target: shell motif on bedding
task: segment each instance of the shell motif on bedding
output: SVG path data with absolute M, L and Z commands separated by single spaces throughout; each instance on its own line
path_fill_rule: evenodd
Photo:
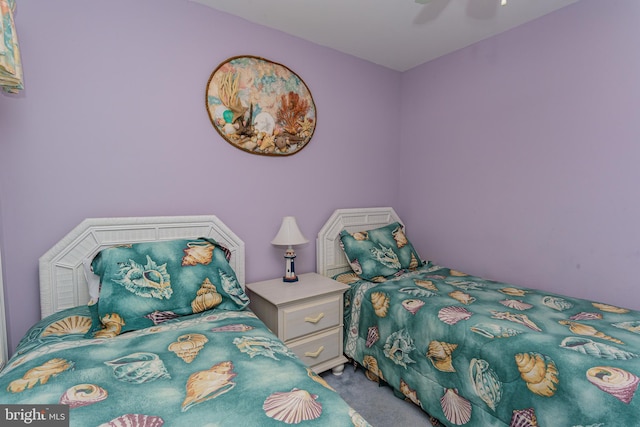
M 409 334 L 404 328 L 389 335 L 385 343 L 383 351 L 385 356 L 395 363 L 406 368 L 406 363 L 416 363 L 409 355 L 411 351 L 416 350 L 412 339 Z
M 519 313 L 514 314 L 509 312 L 500 312 L 493 310 L 491 310 L 492 317 L 496 319 L 502 320 L 506 320 L 523 325 L 529 328 L 538 332 L 542 331 L 527 315 Z
M 108 392 L 103 388 L 94 384 L 78 384 L 71 387 L 64 392 L 59 401 L 60 404 L 68 405 L 71 409 L 83 406 L 87 406 L 104 400 L 108 397 Z
M 422 408 L 422 404 L 420 400 L 418 399 L 416 390 L 410 388 L 410 387 L 401 377 L 400 382 L 399 391 L 409 400 L 421 408 Z
M 640 321 L 630 321 L 626 322 L 623 322 L 613 323 L 612 326 L 626 330 L 633 333 L 640 334 Z
M 228 324 L 230 325 L 226 325 L 210 329 L 211 332 L 244 332 L 255 329 L 254 328 L 254 327 L 249 325 L 243 324 Z
M 343 273 L 338 275 L 335 279 L 335 280 L 344 284 L 349 285 L 354 283 L 360 280 L 359 276 L 355 273 L 353 272 L 349 272 L 347 273 Z
M 527 291 L 522 289 L 510 287 L 505 287 L 498 290 L 502 293 L 511 296 L 524 296 L 529 292 Z
M 454 425 L 462 425 L 468 423 L 471 418 L 472 408 L 471 403 L 466 399 L 460 396 L 457 389 L 453 388 L 444 388 L 445 391 L 440 400 L 441 407 L 446 418 Z
M 327 381 L 321 376 L 316 373 L 310 368 L 306 367 L 307 373 L 307 375 L 313 380 L 327 388 L 333 391 L 337 391 L 332 387 L 331 387 Z
M 498 338 L 506 338 L 518 335 L 524 332 L 519 330 L 511 328 L 507 328 L 496 324 L 484 323 L 480 323 L 471 327 L 470 330 L 481 335 L 491 339 Z
M 450 343 L 433 340 L 429 344 L 426 356 L 431 362 L 435 368 L 443 372 L 454 372 L 456 371 L 452 364 L 452 353 L 459 345 Z
M 294 353 L 280 341 L 265 337 L 251 336 L 244 336 L 242 337 L 238 337 L 233 340 L 233 344 L 242 352 L 248 354 L 252 358 L 259 355 L 271 358 L 275 360 L 281 360 L 275 355 L 279 354 L 293 358 L 296 357 Z
M 628 309 L 615 306 L 607 304 L 593 302 L 592 305 L 602 311 L 620 314 L 624 314 L 629 312 L 629 310 Z
M 41 335 L 43 337 L 54 335 L 81 334 L 87 333 L 91 327 L 92 321 L 90 317 L 85 316 L 73 315 L 74 316 L 69 316 L 52 323 L 45 328 Z
M 375 259 L 378 262 L 386 267 L 395 269 L 399 269 L 402 267 L 397 254 L 393 251 L 391 247 L 387 247 L 378 243 L 379 247 L 374 247 L 370 249 L 371 254 Z
M 229 391 L 235 387 L 236 383 L 232 381 L 237 374 L 233 370 L 235 365 L 230 361 L 224 361 L 214 365 L 210 369 L 196 372 L 190 375 L 186 383 L 186 396 L 181 406 L 183 412 L 185 412 L 194 406 L 203 402 L 217 397 Z
M 14 393 L 22 392 L 24 390 L 33 388 L 37 383 L 46 384 L 50 378 L 55 376 L 73 367 L 75 363 L 65 359 L 59 358 L 53 358 L 44 363 L 29 370 L 24 374 L 22 378 L 12 381 L 7 388 L 7 391 Z
M 185 362 L 190 363 L 193 361 L 200 351 L 208 341 L 207 337 L 201 334 L 195 333 L 191 334 L 186 334 L 181 336 L 174 342 L 168 346 L 168 350 L 173 352 Z
M 161 379 L 169 379 L 171 378 L 163 362 L 157 354 L 145 352 L 137 352 L 103 363 L 112 368 L 115 378 L 122 382 L 138 384 L 146 383 Z
M 570 331 L 578 335 L 591 336 L 607 340 L 623 345 L 624 342 L 616 338 L 607 335 L 591 326 L 580 323 L 567 320 L 561 320 L 557 322 L 563 325 L 568 326 Z
M 627 360 L 639 357 L 639 355 L 634 353 L 629 352 L 610 345 L 594 341 L 587 338 L 579 337 L 567 337 L 561 342 L 560 347 L 579 352 L 588 355 L 599 358 L 611 360 Z
M 294 388 L 288 392 L 274 392 L 263 402 L 263 409 L 268 417 L 289 424 L 298 424 L 304 421 L 313 420 L 321 416 L 322 412 L 322 407 L 321 403 L 317 401 L 318 396 L 302 389 Z
M 97 427 L 161 427 L 164 425 L 164 421 L 161 417 L 157 416 L 141 414 L 125 414 L 114 419 L 107 423 L 103 423 Z
M 397 290 L 401 292 L 409 294 L 413 296 L 425 298 L 428 298 L 437 295 L 436 293 L 429 290 L 416 287 L 404 287 Z
M 112 314 L 107 314 L 100 319 L 103 328 L 94 333 L 94 338 L 111 338 L 116 336 L 120 334 L 122 328 L 125 324 L 124 319 L 117 313 L 110 313 Z
M 602 366 L 597 366 L 588 370 L 586 374 L 587 378 L 590 382 L 601 390 L 610 394 L 622 402 L 627 404 L 631 402 L 638 387 L 640 381 L 639 377 L 621 368 Z
M 386 293 L 382 292 L 373 292 L 370 296 L 371 302 L 374 309 L 375 314 L 379 317 L 386 317 L 389 305 L 389 297 Z
M 459 270 L 450 269 L 450 276 L 460 277 L 464 277 L 469 275 L 468 274 L 458 271 Z
M 397 246 L 399 249 L 405 246 L 408 242 L 408 240 L 401 226 L 397 226 L 392 232 L 392 234 Z
M 511 419 L 509 427 L 537 427 L 539 426 L 535 412 L 534 408 L 528 408 L 520 410 L 513 410 Z
M 434 281 L 428 280 L 414 279 L 414 283 L 418 286 L 427 289 L 431 291 L 438 292 L 438 288 L 437 287 L 433 282 Z
M 509 308 L 517 309 L 522 311 L 527 310 L 533 307 L 534 306 L 521 300 L 509 299 L 505 299 L 505 300 L 498 301 L 503 305 Z
M 542 299 L 542 303 L 546 306 L 558 311 L 564 311 L 573 307 L 573 303 L 570 302 L 565 299 L 560 297 L 548 296 L 544 296 Z
M 159 299 L 169 299 L 173 292 L 170 281 L 170 276 L 167 271 L 167 264 L 159 265 L 147 255 L 147 263 L 142 265 L 132 260 L 125 263 L 119 263 L 119 279 L 114 279 L 114 282 L 123 286 L 130 292 L 142 297 L 149 297 Z
M 196 296 L 191 303 L 193 313 L 199 313 L 214 308 L 222 302 L 222 295 L 218 293 L 214 284 L 207 278 L 205 278 L 200 287 L 196 293 Z
M 220 281 L 223 289 L 232 300 L 239 306 L 244 307 L 249 304 L 249 300 L 247 296 L 238 282 L 236 278 L 220 270 L 219 273 Z
M 521 376 L 530 391 L 538 395 L 546 397 L 550 397 L 554 395 L 559 382 L 558 377 L 558 371 L 556 366 L 552 359 L 546 355 L 535 352 L 519 353 L 515 355 L 516 364 Z
M 421 264 L 421 262 L 417 259 L 413 253 L 411 255 L 411 259 L 409 265 L 409 270 L 416 270 Z
M 369 240 L 368 232 L 366 231 L 358 231 L 360 232 L 355 232 L 350 235 L 356 240 L 359 241 Z
M 438 318 L 443 322 L 449 325 L 454 325 L 460 321 L 469 319 L 473 315 L 470 311 L 463 307 L 457 306 L 448 306 L 440 309 L 438 313 Z
M 464 292 L 459 290 L 457 290 L 449 293 L 448 295 L 452 298 L 458 301 L 463 304 L 468 305 L 474 302 L 476 299 L 467 293 Z
M 497 375 L 489 366 L 488 362 L 482 359 L 475 359 L 475 358 L 470 361 L 469 372 L 470 378 L 477 395 L 494 411 L 502 396 L 502 384 Z
M 403 308 L 409 312 L 414 315 L 425 305 L 424 301 L 417 299 L 407 299 L 402 301 L 402 304 Z
M 380 337 L 379 330 L 378 326 L 373 326 L 368 328 L 367 337 L 365 345 L 368 349 L 369 348 L 378 341 Z
M 159 311 L 155 311 L 150 313 L 144 316 L 150 320 L 156 325 L 178 317 L 180 317 L 172 311 Z
M 377 360 L 374 356 L 366 355 L 363 359 L 362 365 L 366 369 L 365 374 L 368 379 L 374 382 L 379 382 L 380 379 L 384 381 L 384 377 L 382 372 L 379 368 Z
M 182 266 L 194 266 L 198 264 L 207 265 L 212 261 L 215 245 L 206 241 L 196 241 L 187 243 L 187 248 L 183 250 L 185 254 L 182 259 Z
M 575 314 L 568 318 L 571 320 L 599 320 L 603 318 L 602 314 L 601 313 L 591 312 L 582 312 Z

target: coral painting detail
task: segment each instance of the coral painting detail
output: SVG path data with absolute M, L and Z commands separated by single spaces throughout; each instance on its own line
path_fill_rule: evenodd
M 253 154 L 270 155 L 290 155 L 296 153 L 308 144 L 315 130 L 316 124 L 316 111 L 314 101 L 308 88 L 299 76 L 285 66 L 262 58 L 251 56 L 239 56 L 230 58 L 219 65 L 210 76 L 205 95 L 206 107 L 212 124 L 218 133 L 228 142 L 238 148 Z

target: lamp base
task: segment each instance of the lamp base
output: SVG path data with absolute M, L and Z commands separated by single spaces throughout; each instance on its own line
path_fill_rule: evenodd
M 298 277 L 296 276 L 291 277 L 283 276 L 283 282 L 296 282 L 298 281 Z

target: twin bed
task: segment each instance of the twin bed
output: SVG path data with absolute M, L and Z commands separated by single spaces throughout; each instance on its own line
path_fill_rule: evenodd
M 91 219 L 84 221 L 40 259 L 42 320 L 29 330 L 0 374 L 0 405 L 16 404 L 26 414 L 31 405 L 68 404 L 70 426 L 238 426 L 251 425 L 368 426 L 367 422 L 333 391 L 322 378 L 306 366 L 247 308 L 248 299 L 244 293 L 244 242 L 215 216 Z
M 635 396 L 640 374 L 640 312 L 484 279 L 429 262 L 415 261 L 418 257 L 396 213 L 390 208 L 344 209 L 335 212 L 319 232 L 317 243 L 317 272 L 351 285 L 345 296 L 345 355 L 364 369 L 369 378 L 390 385 L 398 396 L 412 401 L 445 426 L 504 426 L 587 427 L 640 426 L 640 397 Z
M 248 309 L 244 286 L 244 243 L 215 216 L 86 219 L 40 259 L 42 320 L 28 331 L 0 375 L 0 405 L 68 404 L 71 426 L 144 426 L 183 425 L 202 426 L 251 425 L 368 426 L 367 422 L 334 392 L 323 379 L 305 365 Z M 488 426 L 603 427 L 640 425 L 640 398 L 634 396 L 640 380 L 640 312 L 484 279 L 421 259 L 392 208 L 338 209 L 320 230 L 317 241 L 317 272 L 351 285 L 345 296 L 345 354 L 373 380 L 389 384 L 398 395 L 413 402 L 445 426 Z

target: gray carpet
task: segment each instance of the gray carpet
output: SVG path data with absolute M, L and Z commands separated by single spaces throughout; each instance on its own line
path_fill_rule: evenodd
M 374 427 L 383 427 L 420 426 L 431 427 L 428 417 L 417 405 L 397 398 L 389 386 L 380 386 L 376 383 L 367 379 L 362 368 L 354 371 L 353 366 L 346 364 L 344 373 L 340 376 L 333 375 L 330 370 L 320 374 L 340 395 Z

